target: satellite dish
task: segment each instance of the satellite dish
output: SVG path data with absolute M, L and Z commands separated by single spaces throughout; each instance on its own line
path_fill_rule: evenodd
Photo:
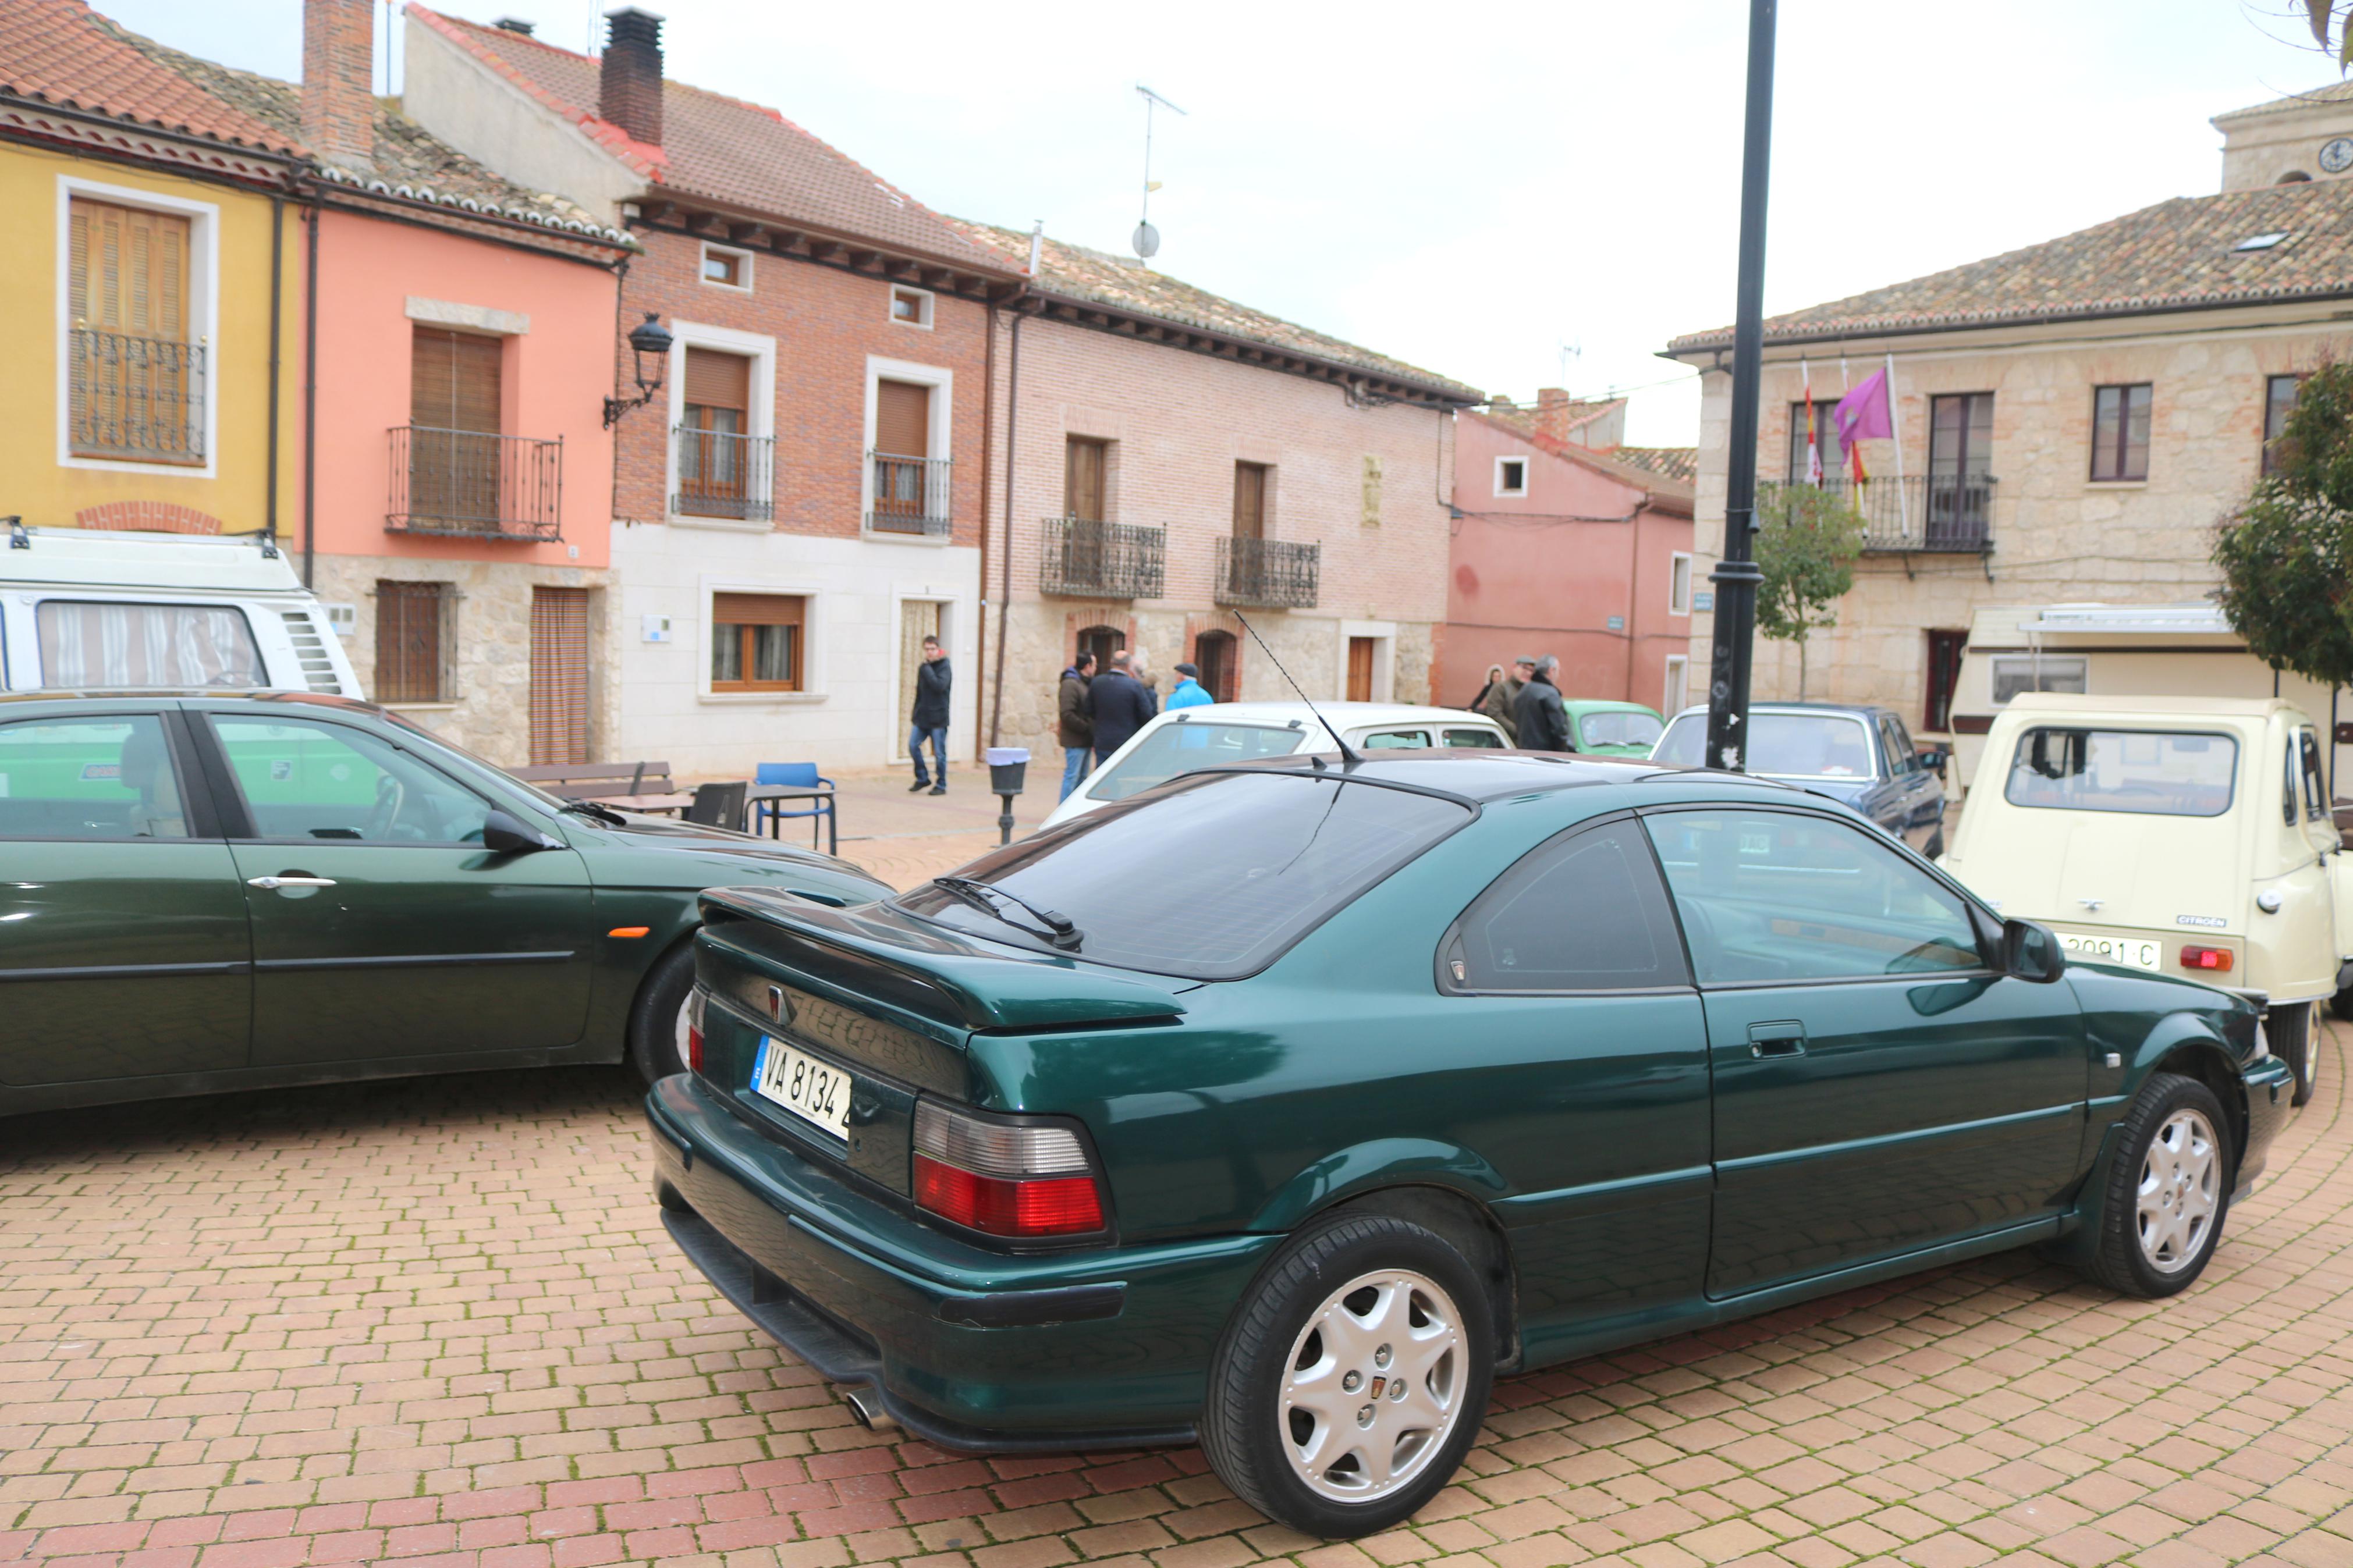
M 1160 247 L 1160 235 L 1155 226 L 1146 221 L 1139 223 L 1133 234 L 1131 240 L 1132 247 L 1140 258 L 1148 259 L 1155 255 Z

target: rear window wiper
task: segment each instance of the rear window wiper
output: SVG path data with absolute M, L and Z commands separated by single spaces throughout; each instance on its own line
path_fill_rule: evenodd
M 614 826 L 628 826 L 628 819 L 618 812 L 593 801 L 575 799 L 563 802 L 559 808 L 563 812 L 581 815 Z
M 1003 900 L 1021 909 L 1043 926 L 1047 942 L 1060 951 L 1078 951 L 1083 935 L 1067 916 L 1057 910 L 1041 909 L 993 884 L 978 879 L 955 875 L 933 878 L 933 884 L 1008 924 L 1022 929 L 995 900 Z

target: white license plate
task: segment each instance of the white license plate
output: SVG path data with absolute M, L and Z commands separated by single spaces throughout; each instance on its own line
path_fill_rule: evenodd
M 843 1142 L 848 1142 L 847 1127 L 851 1087 L 849 1073 L 772 1037 L 762 1037 L 750 1084 L 754 1091 Z
M 2162 969 L 2164 963 L 2164 944 L 2157 940 L 2098 937 L 2061 931 L 2056 933 L 2070 956 L 2094 962 L 2112 963 L 2155 972 Z

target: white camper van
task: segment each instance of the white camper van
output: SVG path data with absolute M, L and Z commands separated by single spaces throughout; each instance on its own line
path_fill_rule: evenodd
M 325 608 L 303 584 L 283 551 L 261 539 L 28 527 L 10 526 L 0 557 L 0 689 L 108 689 L 150 687 L 275 688 L 358 697 L 364 694 Z

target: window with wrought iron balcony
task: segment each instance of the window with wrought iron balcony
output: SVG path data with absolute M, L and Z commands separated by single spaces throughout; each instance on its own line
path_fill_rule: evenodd
M 191 219 L 184 216 L 120 206 L 75 196 L 69 204 L 69 329 L 67 342 L 69 451 L 78 458 L 195 465 L 205 462 L 207 343 L 190 335 Z
M 686 349 L 681 404 L 682 420 L 672 431 L 676 489 L 671 497 L 672 514 L 765 522 L 773 520 L 774 438 L 752 434 L 751 378 L 755 362 L 750 356 L 692 346 Z
M 1064 514 L 1041 520 L 1040 592 L 1047 595 L 1112 599 L 1155 599 L 1165 595 L 1165 528 L 1105 521 L 1111 441 L 1074 436 L 1066 438 Z
M 412 423 L 389 431 L 391 472 L 386 526 L 392 532 L 546 542 L 560 538 L 562 441 L 505 434 L 501 428 L 501 338 L 417 324 L 412 331 Z
M 1864 525 L 1863 548 L 1869 552 L 1989 554 L 1992 549 L 1992 510 L 1998 480 L 1991 471 L 1993 394 L 1934 395 L 1929 400 L 1929 437 L 1926 473 L 1878 473 L 1857 479 L 1850 458 L 1841 446 L 1829 399 L 1815 402 L 1810 438 L 1820 469 L 1819 481 L 1810 476 L 1806 404 L 1791 404 L 1786 481 L 1760 479 L 1757 500 L 1761 515 L 1786 505 L 1786 491 L 1813 486 L 1859 512 Z
M 951 532 L 951 459 L 933 457 L 933 401 L 939 389 L 918 383 L 881 379 L 874 386 L 874 447 L 866 454 L 871 480 L 865 527 L 874 533 L 943 538 Z
M 1277 474 L 1271 465 L 1237 461 L 1231 532 L 1217 540 L 1214 598 L 1219 605 L 1274 608 L 1310 608 L 1317 605 L 1320 582 L 1320 545 L 1269 538 L 1273 519 Z

